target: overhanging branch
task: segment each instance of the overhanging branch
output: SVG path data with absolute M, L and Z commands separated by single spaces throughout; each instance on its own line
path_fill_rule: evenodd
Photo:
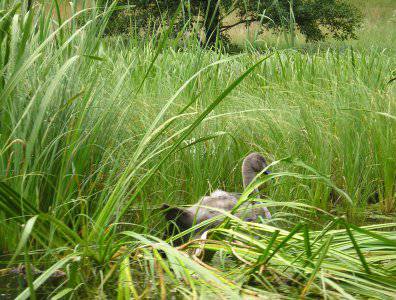
M 248 20 L 241 20 L 233 24 L 229 25 L 225 25 L 220 28 L 220 32 L 223 32 L 228 30 L 232 28 L 242 24 L 246 24 L 248 23 L 260 21 L 260 19 L 250 19 Z

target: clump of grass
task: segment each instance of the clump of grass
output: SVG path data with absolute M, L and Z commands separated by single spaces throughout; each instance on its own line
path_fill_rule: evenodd
M 370 226 L 359 228 L 332 216 L 328 212 L 346 214 L 349 221 L 364 222 L 371 202 L 377 202 L 373 210 L 388 213 L 395 212 L 395 117 L 394 86 L 388 83 L 395 64 L 388 52 L 345 50 L 304 54 L 293 50 L 277 51 L 263 55 L 254 51 L 236 56 L 203 50 L 193 41 L 182 51 L 166 31 L 143 42 L 135 35 L 128 40 L 101 37 L 113 7 L 98 10 L 93 6 L 77 12 L 70 19 L 63 19 L 55 0 L 49 8 L 38 5 L 30 13 L 16 1 L 0 2 L 0 208 L 0 233 L 1 267 L 4 273 L 21 263 L 26 267 L 27 289 L 21 288 L 19 299 L 34 298 L 38 288 L 46 286 L 58 269 L 66 273 L 50 296 L 105 295 L 123 298 L 177 294 L 188 296 L 219 294 L 223 296 L 287 294 L 330 297 L 371 296 L 378 290 L 384 298 L 394 294 L 394 243 L 393 224 Z M 285 159 L 273 166 L 277 179 L 275 184 L 267 186 L 268 205 L 277 211 L 274 223 L 252 224 L 233 218 L 213 231 L 214 240 L 207 241 L 204 248 L 219 250 L 218 264 L 207 265 L 187 252 L 200 245 L 197 240 L 177 250 L 158 238 L 164 226 L 162 215 L 156 208 L 163 202 L 186 204 L 194 202 L 207 191 L 218 187 L 231 190 L 241 190 L 239 161 L 253 149 L 264 153 L 272 160 L 290 156 L 300 160 Z M 31 266 L 42 270 L 37 276 Z M 307 224 L 294 226 L 303 219 Z

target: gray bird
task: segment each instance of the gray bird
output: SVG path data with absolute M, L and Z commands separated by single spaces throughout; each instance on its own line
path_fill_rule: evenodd
M 216 190 L 208 196 L 202 197 L 197 203 L 192 206 L 187 208 L 171 207 L 164 203 L 161 209 L 164 211 L 167 221 L 172 221 L 168 227 L 165 238 L 179 232 L 185 231 L 195 225 L 219 215 L 224 211 L 229 212 L 235 207 L 241 194 L 239 193 L 231 193 L 220 190 Z M 250 153 L 244 160 L 242 164 L 242 169 L 243 185 L 245 189 L 250 184 L 257 174 L 264 170 L 268 166 L 265 159 L 260 153 Z M 238 209 L 238 211 L 235 215 L 247 221 L 255 222 L 259 216 L 271 218 L 269 210 L 265 207 L 254 205 L 255 203 L 250 202 L 242 204 Z M 211 224 L 204 229 L 213 228 L 221 222 L 220 220 Z M 174 242 L 177 244 L 183 243 L 184 239 Z M 266 169 L 262 174 L 271 174 Z M 259 192 L 256 188 L 254 192 Z

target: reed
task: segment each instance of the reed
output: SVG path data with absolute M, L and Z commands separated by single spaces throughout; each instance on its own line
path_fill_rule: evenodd
M 127 298 L 134 297 L 168 297 L 175 294 L 190 297 L 220 295 L 224 297 L 246 295 L 342 298 L 363 297 L 392 298 L 395 294 L 395 224 L 387 221 L 395 211 L 396 143 L 396 108 L 394 83 L 388 83 L 396 67 L 392 50 L 371 48 L 337 48 L 307 53 L 293 49 L 263 51 L 252 49 L 236 56 L 202 49 L 194 38 L 180 34 L 171 39 L 168 29 L 142 40 L 140 36 L 105 38 L 102 34 L 114 7 L 100 8 L 75 3 L 72 17 L 64 17 L 56 0 L 49 7 L 37 5 L 29 13 L 18 1 L 0 2 L 0 272 L 7 277 L 19 265 L 26 265 L 24 281 L 16 291 L 19 299 L 40 297 L 42 292 L 54 298 L 90 296 Z M 200 196 L 217 188 L 242 191 L 241 160 L 251 151 L 261 152 L 272 161 L 270 181 L 258 179 L 257 184 L 267 196 L 265 203 L 273 213 L 274 220 L 253 224 L 230 215 L 222 225 L 212 230 L 211 239 L 204 244 L 194 241 L 177 248 L 159 238 L 164 230 L 164 217 L 158 209 L 163 202 L 178 205 L 194 204 Z M 218 251 L 213 262 L 205 263 L 191 253 L 198 247 Z M 250 201 L 246 190 L 243 201 Z

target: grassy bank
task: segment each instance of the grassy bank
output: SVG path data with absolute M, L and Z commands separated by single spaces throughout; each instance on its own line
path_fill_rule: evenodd
M 306 53 L 292 49 L 266 52 L 251 50 L 237 56 L 201 49 L 194 40 L 185 41 L 186 49 L 180 50 L 180 41 L 166 39 L 166 34 L 150 39 L 100 38 L 109 14 L 89 9 L 68 20 L 50 19 L 46 10 L 36 8 L 35 15 L 9 3 L 1 3 L 0 62 L 0 208 L 1 274 L 6 277 L 21 263 L 28 267 L 18 287 L 22 299 L 40 293 L 39 286 L 46 286 L 45 296 L 74 297 L 78 295 L 122 298 L 214 295 L 227 296 L 309 297 L 350 298 L 354 296 L 392 298 L 395 294 L 395 236 L 394 225 L 396 161 L 396 110 L 394 73 L 396 62 L 393 50 L 378 47 L 338 48 Z M 273 175 L 258 182 L 267 198 L 265 202 L 275 219 L 252 225 L 234 218 L 213 231 L 213 239 L 204 246 L 220 251 L 209 267 L 190 252 L 200 245 L 196 241 L 179 250 L 160 240 L 165 224 L 159 208 L 163 202 L 180 205 L 195 203 L 200 196 L 217 188 L 242 192 L 241 159 L 251 151 L 261 151 L 272 163 Z M 56 279 L 52 278 L 58 268 L 64 273 Z M 31 264 L 45 272 L 36 275 Z M 349 224 L 372 224 L 361 228 Z M 161 258 L 160 251 L 167 252 L 167 259 Z

